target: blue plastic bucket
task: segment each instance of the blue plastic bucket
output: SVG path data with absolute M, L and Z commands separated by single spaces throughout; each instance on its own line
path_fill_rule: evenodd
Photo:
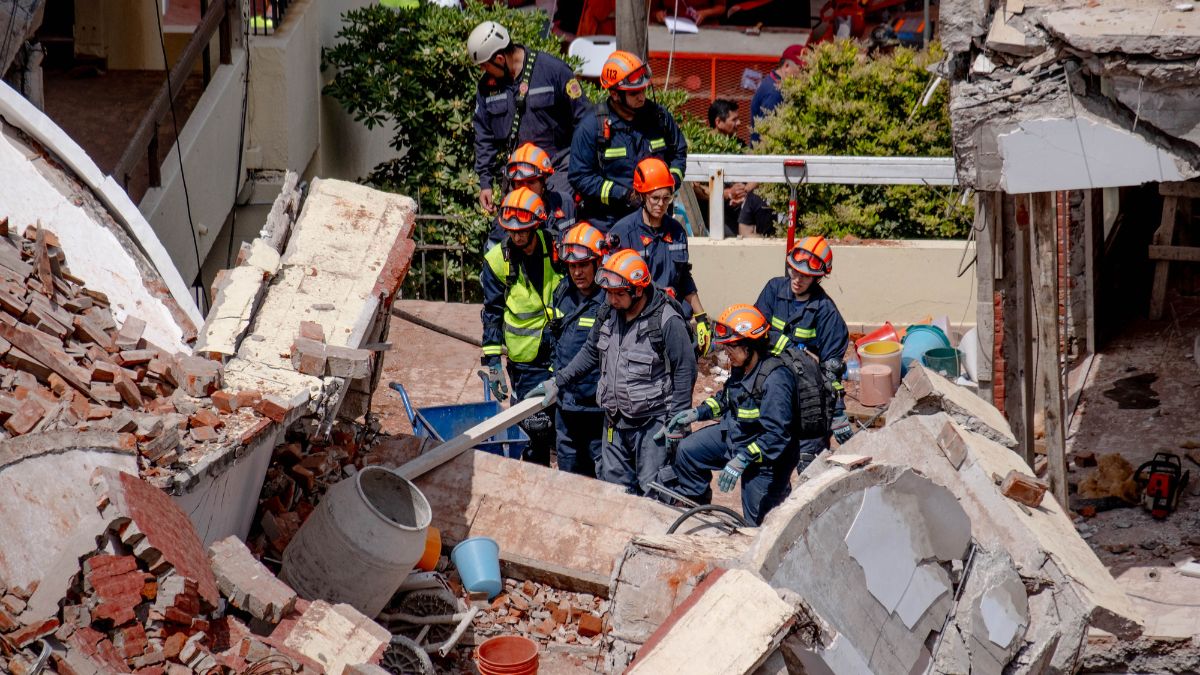
M 461 542 L 452 549 L 451 559 L 458 570 L 462 583 L 467 590 L 473 592 L 487 592 L 489 600 L 499 594 L 503 588 L 499 564 L 499 546 L 493 539 L 486 537 L 472 537 Z
M 902 375 L 906 374 L 912 362 L 922 363 L 922 359 L 925 353 L 931 349 L 942 347 L 951 347 L 950 341 L 940 328 L 930 325 L 915 325 L 909 327 L 904 337 L 901 355 L 901 369 Z

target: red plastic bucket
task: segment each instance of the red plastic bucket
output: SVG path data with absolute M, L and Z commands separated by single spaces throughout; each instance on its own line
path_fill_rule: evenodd
M 883 326 L 876 330 L 862 337 L 855 341 L 855 348 L 859 348 L 868 343 L 886 341 L 900 342 L 900 338 L 894 326 L 890 322 L 886 322 Z
M 477 647 L 475 653 L 478 668 L 481 675 L 534 675 L 538 672 L 539 662 L 538 645 L 530 639 L 518 636 L 497 636 L 487 640 Z

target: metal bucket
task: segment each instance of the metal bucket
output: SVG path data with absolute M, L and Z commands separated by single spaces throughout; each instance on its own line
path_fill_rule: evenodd
M 348 603 L 369 617 L 374 617 L 383 609 L 423 554 L 431 515 L 429 502 L 413 483 L 382 467 L 366 467 L 350 479 L 335 483 L 284 551 L 280 578 L 305 599 Z

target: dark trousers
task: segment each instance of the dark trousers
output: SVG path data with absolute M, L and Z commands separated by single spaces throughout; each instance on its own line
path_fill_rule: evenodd
M 555 426 L 557 437 L 556 449 L 558 469 L 594 478 L 598 477 L 598 468 L 601 458 L 604 423 L 604 414 L 600 411 L 563 410 L 560 406 L 556 411 Z
M 797 474 L 801 473 L 822 453 L 826 451 L 830 448 L 830 436 L 812 439 L 802 439 L 797 442 L 799 446 L 799 461 L 797 467 Z
M 605 422 L 600 465 L 598 475 L 603 480 L 624 486 L 629 494 L 644 495 L 649 494 L 649 484 L 658 480 L 660 470 L 670 462 L 665 440 L 656 441 L 653 437 L 665 425 L 661 419 L 653 418 L 635 426 L 616 424 L 608 417 Z
M 519 424 L 530 437 L 530 442 L 522 459 L 546 466 L 550 465 L 550 454 L 555 442 L 555 435 L 552 411 L 542 411 L 531 416 Z M 511 391 L 511 402 L 520 402 L 531 390 L 551 377 L 548 363 L 540 360 L 529 363 L 519 363 L 509 360 L 507 366 Z
M 713 471 L 721 470 L 735 454 L 721 425 L 712 425 L 693 433 L 681 442 L 674 463 L 674 469 L 680 493 L 700 503 L 710 503 L 712 495 L 711 484 Z M 790 474 L 796 466 L 798 454 L 794 444 L 774 460 L 750 464 L 741 475 L 741 490 L 743 514 L 748 521 L 760 526 L 766 514 L 784 500 L 790 493 Z

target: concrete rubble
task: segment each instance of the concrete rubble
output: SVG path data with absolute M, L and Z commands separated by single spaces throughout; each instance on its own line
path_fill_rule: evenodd
M 1139 0 L 1099 3 L 1076 0 L 1051 3 L 1029 3 L 1000 0 L 949 0 L 940 7 L 942 44 L 949 54 L 942 73 L 951 82 L 951 114 L 960 181 L 977 189 L 1020 193 L 1184 180 L 1196 176 L 1200 149 L 1200 117 L 1195 113 L 1200 76 L 1193 63 L 1200 54 L 1200 21 L 1189 2 L 1174 3 Z
M 908 396 L 898 396 L 882 429 L 860 433 L 830 457 L 811 465 L 790 497 L 758 528 L 716 544 L 691 534 L 631 541 L 612 582 L 612 630 L 605 645 L 613 672 L 652 656 L 691 653 L 699 664 L 737 654 L 740 661 L 718 672 L 899 673 L 1017 673 L 1076 672 L 1083 668 L 1088 635 L 1105 634 L 1125 645 L 1137 643 L 1144 624 L 1125 594 L 1078 533 L 1066 512 L 1051 498 L 1032 508 L 1003 494 L 1000 482 L 1011 472 L 1030 478 L 1033 471 L 1009 448 L 994 439 L 1011 439 L 1011 432 L 993 409 L 944 379 L 917 366 L 905 379 Z M 771 589 L 778 596 L 762 605 L 790 608 L 777 618 L 765 610 L 751 621 L 756 628 L 741 647 L 724 646 L 695 610 L 721 601 L 710 597 L 713 576 L 729 579 L 726 570 L 743 570 L 735 594 Z

